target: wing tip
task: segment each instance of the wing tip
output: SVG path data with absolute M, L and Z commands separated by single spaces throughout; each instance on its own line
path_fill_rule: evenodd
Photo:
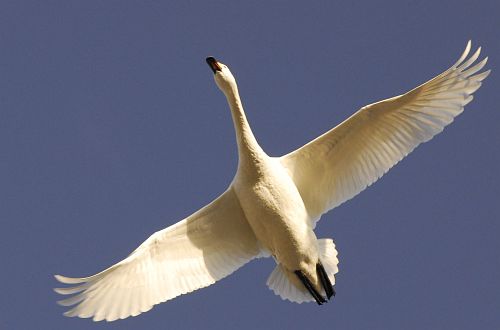
M 457 67 L 462 64 L 466 60 L 469 55 L 472 48 L 472 41 L 470 38 L 467 43 L 466 47 L 459 59 L 457 60 L 453 66 L 453 67 Z M 479 46 L 472 56 L 467 61 L 468 65 L 464 65 L 463 67 L 466 67 L 473 63 L 479 56 L 482 50 L 482 46 Z
M 481 81 L 488 77 L 492 70 L 490 69 L 487 70 L 483 72 L 483 76 L 482 76 L 480 81 Z
M 73 278 L 64 276 L 57 274 L 53 277 L 58 281 L 65 284 L 76 284 L 81 283 L 86 281 L 86 279 L 84 278 Z
M 53 288 L 53 291 L 59 294 L 64 295 L 70 294 L 70 292 L 69 294 L 67 288 Z
M 454 66 L 455 67 L 459 65 L 459 64 L 463 62 L 470 52 L 472 45 L 472 41 L 469 39 L 466 45 L 466 47 L 459 59 L 456 62 Z

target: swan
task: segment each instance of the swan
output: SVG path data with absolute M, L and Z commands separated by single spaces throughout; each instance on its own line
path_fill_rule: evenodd
M 338 271 L 337 251 L 333 239 L 318 239 L 313 230 L 322 214 L 352 198 L 374 182 L 421 143 L 429 140 L 461 113 L 491 70 L 481 72 L 488 59 L 477 62 L 481 48 L 468 58 L 471 47 L 470 40 L 459 60 L 447 70 L 432 79 L 404 94 L 365 106 L 336 127 L 296 150 L 281 157 L 269 157 L 256 141 L 244 112 L 235 79 L 227 66 L 210 56 L 205 60 L 213 72 L 215 83 L 225 96 L 229 105 L 235 129 L 239 159 L 235 177 L 225 192 L 208 205 L 177 223 L 153 234 L 126 258 L 103 271 L 89 277 L 75 278 L 55 275 L 56 280 L 69 286 L 54 289 L 57 293 L 71 296 L 57 303 L 72 307 L 63 315 L 111 321 L 137 315 L 150 309 L 156 304 L 210 285 L 227 276 L 254 258 L 273 256 L 276 266 L 267 280 L 267 286 L 282 299 L 298 303 L 313 301 L 320 305 L 334 297 L 335 275 Z

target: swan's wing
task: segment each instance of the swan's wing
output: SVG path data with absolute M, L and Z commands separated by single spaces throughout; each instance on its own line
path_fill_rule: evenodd
M 288 171 L 299 191 L 312 218 L 316 220 L 325 212 L 352 198 L 374 182 L 421 143 L 429 140 L 453 120 L 473 98 L 472 93 L 477 90 L 490 71 L 478 72 L 486 65 L 487 58 L 475 64 L 480 52 L 480 48 L 467 60 L 471 46 L 470 40 L 463 54 L 452 67 L 431 80 L 405 94 L 388 99 L 363 107 L 349 118 L 333 129 L 298 149 L 280 158 L 282 164 Z
M 137 315 L 150 309 L 154 305 L 200 288 L 205 287 L 230 274 L 259 254 L 259 248 L 255 237 L 246 220 L 235 194 L 231 188 L 216 200 L 187 218 L 152 235 L 124 260 L 97 274 L 86 278 L 70 278 L 56 275 L 56 279 L 63 283 L 73 285 L 69 287 L 54 289 L 61 294 L 77 294 L 59 302 L 62 306 L 77 305 L 64 314 L 68 316 L 91 317 L 96 321 L 104 319 L 110 321 Z

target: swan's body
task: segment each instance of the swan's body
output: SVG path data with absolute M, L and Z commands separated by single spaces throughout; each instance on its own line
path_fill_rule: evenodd
M 316 265 L 318 261 L 318 255 L 317 239 L 312 229 L 311 223 L 304 204 L 296 187 L 279 162 L 263 154 L 260 162 L 241 171 L 233 183 L 233 188 L 238 198 L 247 220 L 261 245 L 265 250 L 270 252 L 283 267 L 290 271 L 300 270 L 308 275 L 317 288 L 317 290 L 321 290 L 316 274 Z
M 319 305 L 332 297 L 338 261 L 335 246 L 330 239 L 317 239 L 313 230 L 316 222 L 322 214 L 351 198 L 375 181 L 419 144 L 428 140 L 438 133 L 462 111 L 489 72 L 478 73 L 485 65 L 486 59 L 472 66 L 479 56 L 479 50 L 466 61 L 470 48 L 470 41 L 461 58 L 449 69 L 428 82 L 402 95 L 366 106 L 338 126 L 302 147 L 280 158 L 270 157 L 261 149 L 253 135 L 243 110 L 235 80 L 226 66 L 212 58 L 206 59 L 215 74 L 215 81 L 226 96 L 234 122 L 239 156 L 238 170 L 230 186 L 220 197 L 194 214 L 174 225 L 155 233 L 125 259 L 100 273 L 86 278 L 71 278 L 55 275 L 60 282 L 76 285 L 55 290 L 60 294 L 77 294 L 60 302 L 64 306 L 76 305 L 66 315 L 111 320 L 133 316 L 150 309 L 154 305 L 211 284 L 228 275 L 253 258 L 272 255 L 278 264 L 266 283 L 281 298 L 297 302 L 316 301 Z
M 243 110 L 238 91 L 234 78 L 226 66 L 219 64 L 220 70 L 214 70 L 216 83 L 225 94 L 233 116 L 239 153 L 238 169 L 231 186 L 235 193 L 247 220 L 262 248 L 271 253 L 282 266 L 291 271 L 299 269 L 313 277 L 313 282 L 318 285 L 315 266 L 318 260 L 317 240 L 310 224 L 310 219 L 299 192 L 293 181 L 278 160 L 267 155 L 258 144 L 253 135 Z

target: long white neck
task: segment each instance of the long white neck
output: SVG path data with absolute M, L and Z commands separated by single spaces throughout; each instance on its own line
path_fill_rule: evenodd
M 241 100 L 239 96 L 237 85 L 233 85 L 230 89 L 224 92 L 231 111 L 233 121 L 235 129 L 239 158 L 239 166 L 258 163 L 262 157 L 266 155 L 257 142 L 254 136 L 244 112 Z

